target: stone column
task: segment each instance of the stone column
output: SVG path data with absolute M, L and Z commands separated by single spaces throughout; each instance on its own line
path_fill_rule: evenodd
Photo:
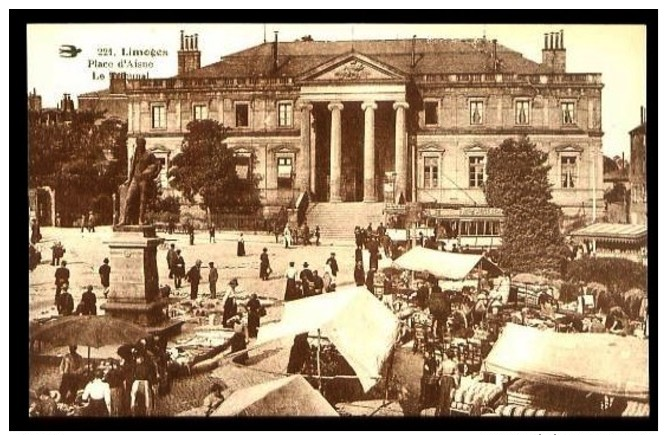
M 377 104 L 372 101 L 368 102 L 364 102 L 361 107 L 364 111 L 365 117 L 364 148 L 364 202 L 377 202 L 377 197 L 375 191 L 375 138 L 374 134 L 375 124 L 375 119 L 374 112 L 377 108 Z
M 301 142 L 301 152 L 299 157 L 300 163 L 298 171 L 299 189 L 310 193 L 311 189 L 310 182 L 312 169 L 311 164 L 311 112 L 313 108 L 312 104 L 306 102 L 300 103 L 301 117 L 301 128 L 300 132 Z
M 343 106 L 342 102 L 333 102 L 328 105 L 328 108 L 331 112 L 331 148 L 330 171 L 330 195 L 329 202 L 342 202 L 340 190 L 341 184 L 341 111 L 343 110 Z
M 395 201 L 402 193 L 404 198 L 407 200 L 407 169 L 408 171 L 407 160 L 406 131 L 405 120 L 405 110 L 409 108 L 408 102 L 395 102 L 393 107 L 396 112 L 395 143 L 395 170 L 397 174 L 396 185 L 396 196 Z

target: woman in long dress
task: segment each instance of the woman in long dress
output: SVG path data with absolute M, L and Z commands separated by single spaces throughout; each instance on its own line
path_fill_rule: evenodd
M 243 233 L 241 233 L 237 245 L 237 256 L 241 257 L 246 255 L 245 250 L 245 241 L 244 243 Z
M 289 227 L 286 223 L 283 234 L 284 240 L 284 245 L 286 249 L 290 247 L 292 244 L 291 231 Z
M 267 252 L 267 248 L 263 248 L 263 252 L 260 256 L 260 279 L 264 280 L 268 280 L 269 279 L 270 271 L 269 273 L 270 268 L 270 264 L 269 257 Z

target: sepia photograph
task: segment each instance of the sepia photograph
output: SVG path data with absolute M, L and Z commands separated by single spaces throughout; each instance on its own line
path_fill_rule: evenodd
M 647 26 L 639 24 L 356 24 L 190 23 L 30 24 L 26 25 L 29 241 L 29 419 L 87 417 L 125 418 L 316 417 L 406 417 L 426 420 L 486 417 L 502 422 L 580 418 L 648 418 L 656 413 L 649 379 L 649 302 L 647 232 L 646 119 L 658 109 L 647 105 Z

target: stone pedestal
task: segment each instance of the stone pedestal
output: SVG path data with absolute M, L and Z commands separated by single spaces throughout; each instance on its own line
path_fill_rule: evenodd
M 155 236 L 155 227 L 147 225 L 115 226 L 112 238 L 107 243 L 110 249 L 109 259 L 111 268 L 110 285 L 110 290 L 106 304 L 102 305 L 107 315 L 128 320 L 154 330 L 162 326 L 167 329 L 174 327 L 167 318 L 166 309 L 168 301 L 160 296 L 157 263 L 157 248 L 165 240 Z

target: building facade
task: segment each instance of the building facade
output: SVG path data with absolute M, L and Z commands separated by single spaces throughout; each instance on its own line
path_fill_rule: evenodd
M 646 111 L 644 107 L 641 107 L 641 121 L 639 126 L 630 131 L 631 152 L 630 161 L 630 171 L 629 175 L 630 181 L 631 198 L 630 211 L 630 223 L 637 224 L 645 224 L 647 218 L 646 197 Z
M 538 148 L 548 153 L 554 198 L 568 217 L 584 212 L 590 216 L 603 213 L 601 102 L 602 81 L 599 73 L 567 73 L 563 31 L 544 35 L 543 61 L 539 63 L 526 59 L 519 53 L 488 39 L 421 39 L 335 42 L 315 41 L 277 42 L 268 42 L 225 57 L 217 63 L 202 67 L 197 35 L 181 35 L 181 48 L 178 54 L 178 74 L 171 78 L 123 81 L 111 86 L 125 91 L 129 137 L 145 136 L 149 147 L 161 158 L 166 175 L 170 160 L 179 150 L 190 120 L 215 119 L 229 128 L 226 144 L 237 152 L 239 176 L 258 175 L 264 205 L 286 205 L 303 192 L 310 192 L 311 202 L 424 202 L 465 206 L 485 205 L 486 152 L 507 138 L 528 135 Z

